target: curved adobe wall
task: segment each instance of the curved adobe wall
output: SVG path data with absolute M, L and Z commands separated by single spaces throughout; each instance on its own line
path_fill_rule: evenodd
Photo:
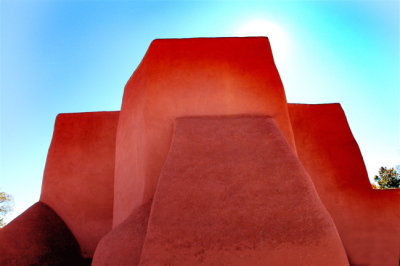
M 87 113 L 61 114 L 57 116 L 52 142 L 48 154 L 44 175 L 40 200 L 48 205 L 60 216 L 70 229 L 76 238 L 81 248 L 82 254 L 86 257 L 92 257 L 95 249 L 101 238 L 111 229 L 112 221 L 113 194 L 115 148 L 116 130 L 119 112 L 94 112 Z
M 332 216 L 341 237 L 351 265 L 398 265 L 400 256 L 400 190 L 372 190 L 361 154 L 348 125 L 344 112 L 339 104 L 321 104 L 317 105 L 297 104 L 288 104 L 299 158 L 310 175 L 323 202 Z
M 281 131 L 294 150 L 294 145 L 283 86 L 274 63 L 268 39 L 259 37 L 249 38 L 210 38 L 157 40 L 153 41 L 141 64 L 129 80 L 125 88 L 117 135 L 115 183 L 114 216 L 113 226 L 118 225 L 136 208 L 153 197 L 159 175 L 170 145 L 174 119 L 183 116 L 251 114 L 269 115 L 275 118 Z
M 82 259 L 78 245 L 74 237 L 64 223 L 51 208 L 41 202 L 37 202 L 25 211 L 6 226 L 0 230 L 0 265 L 86 265 L 90 263 Z
M 116 227 L 111 230 L 107 235 L 102 238 L 97 247 L 93 259 L 92 266 L 115 265 L 139 265 L 144 239 L 146 235 L 149 215 L 152 203 L 152 201 L 149 201 L 133 211 L 127 219 Z

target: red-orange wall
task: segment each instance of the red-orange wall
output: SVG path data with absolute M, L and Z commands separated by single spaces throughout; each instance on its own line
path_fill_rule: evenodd
M 169 148 L 173 129 L 174 118 L 185 116 L 213 115 L 254 114 L 270 115 L 275 118 L 279 127 L 286 139 L 294 150 L 294 143 L 290 125 L 283 86 L 274 63 L 268 39 L 259 37 L 250 38 L 210 38 L 157 40 L 153 41 L 143 60 L 126 85 L 124 94 L 117 135 L 114 210 L 114 226 L 120 224 L 133 210 L 153 197 L 158 178 Z
M 92 266 L 115 265 L 139 265 L 144 241 L 147 231 L 148 220 L 151 207 L 153 201 L 149 201 L 133 211 L 127 219 L 116 227 L 112 229 L 109 233 L 102 238 L 97 247 L 93 259 Z
M 83 266 L 88 264 L 89 260 L 83 260 L 81 256 L 79 246 L 70 231 L 62 220 L 56 215 L 52 209 L 42 202 L 37 202 L 12 221 L 5 227 L 0 229 L 0 265 L 5 266 L 36 265 L 72 265 Z
M 299 158 L 312 179 L 321 199 L 334 219 L 348 256 L 351 265 L 398 265 L 400 258 L 400 190 L 373 190 L 370 184 L 360 150 L 351 132 L 344 113 L 339 104 L 321 104 L 317 105 L 297 104 L 288 104 Z
M 44 175 L 40 200 L 50 206 L 62 219 L 70 229 L 80 245 L 82 253 L 85 257 L 91 257 L 99 241 L 111 228 L 114 191 L 114 170 L 116 130 L 119 112 L 95 112 L 85 113 L 61 114 L 57 116 L 52 140 L 47 159 Z
M 213 116 L 207 117 L 181 118 L 177 120 L 172 143 L 167 159 L 163 167 L 151 209 L 140 265 L 319 265 L 349 265 L 341 241 L 331 218 L 319 198 L 308 176 L 277 126 L 273 118 L 261 116 Z

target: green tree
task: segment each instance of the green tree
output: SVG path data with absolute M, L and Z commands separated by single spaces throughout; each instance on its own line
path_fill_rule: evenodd
M 6 225 L 5 218 L 8 213 L 12 211 L 13 201 L 13 200 L 12 196 L 4 192 L 0 192 L 0 228 L 4 227 Z
M 377 188 L 379 189 L 400 188 L 400 166 L 397 166 L 396 169 L 394 168 L 380 167 L 378 175 L 375 175 L 374 179 L 377 184 Z

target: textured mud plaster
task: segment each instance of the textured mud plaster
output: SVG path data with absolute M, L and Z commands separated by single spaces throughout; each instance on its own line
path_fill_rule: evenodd
M 143 245 L 147 229 L 149 215 L 152 201 L 150 201 L 134 210 L 128 218 L 104 237 L 100 242 L 97 248 L 94 256 L 92 265 L 96 266 L 109 265 L 139 265 Z
M 68 228 L 52 209 L 39 201 L 15 219 L 3 229 L 0 229 L 0 265 L 8 265 L 12 266 L 21 265 L 85 265 L 85 262 L 81 256 L 78 244 Z
M 274 117 L 280 130 L 293 149 L 294 145 L 283 86 L 273 59 L 268 38 L 252 37 L 250 38 L 206 38 L 154 40 L 141 63 L 126 85 L 124 93 L 117 134 L 114 212 L 113 227 L 122 222 L 133 210 L 153 197 L 159 175 L 171 142 L 174 120 L 178 117 L 208 115 L 260 114 Z
M 111 230 L 113 201 L 115 148 L 116 129 L 118 120 L 118 112 L 93 112 L 87 113 L 61 114 L 57 116 L 52 140 L 47 159 L 42 186 L 41 201 L 47 204 L 60 216 L 70 229 L 76 238 L 85 257 L 92 257 L 96 247 L 101 238 Z
M 217 117 L 183 118 L 177 120 L 172 145 L 162 171 L 151 211 L 146 238 L 141 257 L 141 265 L 336 265 L 348 265 L 346 255 L 335 227 L 328 213 L 318 197 L 309 177 L 305 172 L 287 141 L 272 118 L 250 116 L 251 117 Z
M 372 190 L 365 166 L 358 146 L 352 134 L 343 111 L 339 104 L 319 104 L 315 105 L 299 104 L 288 104 L 299 157 L 314 183 L 321 199 L 333 218 L 347 253 L 351 265 L 399 265 L 400 257 L 400 190 Z

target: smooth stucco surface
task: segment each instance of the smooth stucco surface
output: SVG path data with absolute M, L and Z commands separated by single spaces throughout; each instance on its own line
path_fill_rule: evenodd
M 49 207 L 45 203 L 38 202 L 32 206 L 11 222 L 4 228 L 0 229 L 0 265 L 8 266 L 31 265 L 85 265 L 86 261 L 81 258 L 79 246 L 72 234 L 60 217 Z
M 112 220 L 114 177 L 115 143 L 116 130 L 119 112 L 93 112 L 87 113 L 61 114 L 57 116 L 52 140 L 49 150 L 45 169 L 40 200 L 50 206 L 63 220 L 71 230 L 78 242 L 85 257 L 92 257 L 99 241 L 111 228 Z
M 177 117 L 188 116 L 250 114 L 269 115 L 275 118 L 279 128 L 293 149 L 294 145 L 283 86 L 274 62 L 268 38 L 260 37 L 248 38 L 206 38 L 157 40 L 153 41 L 141 63 L 132 76 L 125 87 L 117 134 L 116 155 L 114 214 L 113 226 L 120 224 L 133 210 L 153 197 L 159 176 L 170 145 L 173 129 L 173 122 Z
M 321 199 L 333 218 L 346 250 L 351 265 L 398 265 L 400 257 L 400 189 L 386 190 L 376 190 L 372 189 L 359 148 L 352 134 L 340 104 L 319 104 L 315 105 L 299 104 L 288 104 L 298 153 L 300 160 L 311 177 Z

